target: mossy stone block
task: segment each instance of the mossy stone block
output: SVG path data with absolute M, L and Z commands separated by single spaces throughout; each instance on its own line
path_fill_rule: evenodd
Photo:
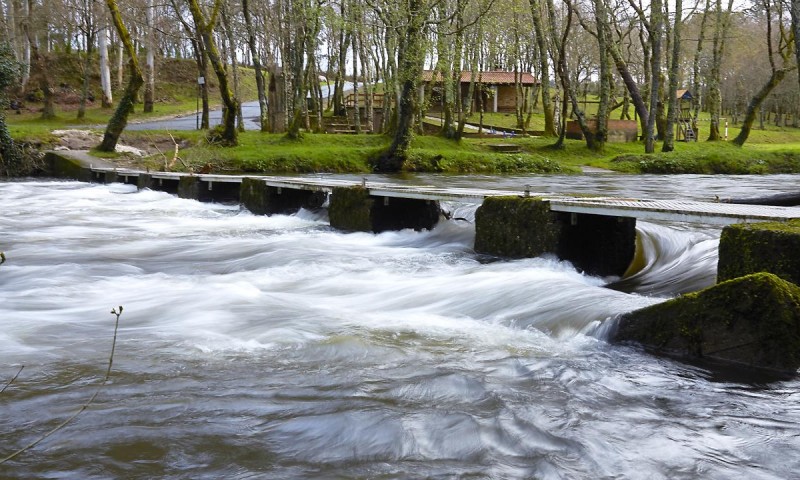
M 727 281 L 709 288 L 623 315 L 620 319 L 615 339 L 619 341 L 635 341 L 660 352 L 746 365 L 752 367 L 794 373 L 800 366 L 800 287 L 769 273 L 762 272 Z
M 561 224 L 554 213 L 550 211 L 549 202 L 535 197 L 510 197 L 487 197 L 475 213 L 475 248 L 476 252 L 514 258 L 536 257 L 546 253 L 556 253 L 561 233 Z
M 153 189 L 153 182 L 152 175 L 148 173 L 140 173 L 137 178 L 137 187 L 139 190 L 146 189 Z
M 72 179 L 85 182 L 92 182 L 92 173 L 90 169 L 86 167 L 78 160 L 70 158 L 66 156 L 60 155 L 56 152 L 47 152 L 45 155 L 45 161 L 51 175 L 58 178 L 63 178 Z
M 723 281 L 749 274 L 764 271 L 769 272 L 796 284 L 800 284 L 800 220 L 794 220 L 787 222 L 775 222 L 731 225 L 724 228 L 720 237 L 718 271 L 718 281 Z
M 265 182 L 261 180 L 244 177 L 240 186 L 240 201 L 243 206 L 252 213 L 258 215 L 264 215 L 268 213 L 267 205 L 268 201 L 267 190 L 267 186 Z
M 334 188 L 331 194 L 328 210 L 330 225 L 335 228 L 347 231 L 354 231 L 373 232 L 372 214 L 373 206 L 375 200 L 369 195 L 369 190 L 363 187 L 357 186 L 355 187 L 338 187 Z
M 179 198 L 199 200 L 200 181 L 198 177 L 192 176 L 183 176 L 179 178 L 177 193 Z

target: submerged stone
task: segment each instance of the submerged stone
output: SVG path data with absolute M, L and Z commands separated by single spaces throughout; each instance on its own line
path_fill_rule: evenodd
M 620 318 L 615 340 L 638 342 L 660 353 L 675 354 L 692 358 L 703 358 L 745 365 L 752 367 L 794 373 L 800 366 L 800 287 L 769 273 L 762 272 L 727 281 L 709 288 L 626 314 Z
M 723 281 L 752 273 L 766 271 L 796 284 L 800 284 L 800 220 L 792 220 L 787 222 L 775 222 L 731 225 L 724 228 L 721 235 L 719 248 L 718 281 Z

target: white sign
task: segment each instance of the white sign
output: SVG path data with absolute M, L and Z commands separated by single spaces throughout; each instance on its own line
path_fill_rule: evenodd
M 197 80 L 198 85 L 204 85 L 205 83 L 205 78 L 203 76 L 199 76 Z

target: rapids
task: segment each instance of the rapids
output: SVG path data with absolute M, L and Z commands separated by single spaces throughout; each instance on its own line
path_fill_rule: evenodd
M 503 261 L 472 252 L 474 206 L 445 205 L 459 220 L 443 221 L 430 232 L 342 233 L 329 228 L 325 212 L 302 211 L 292 216 L 255 216 L 234 205 L 204 204 L 129 186 L 26 180 L 0 183 L 0 248 L 8 259 L 0 268 L 0 389 L 24 365 L 19 377 L 0 396 L 0 458 L 31 442 L 76 411 L 97 390 L 108 361 L 114 324 L 110 309 L 123 305 L 111 377 L 92 405 L 65 428 L 13 460 L 0 465 L 0 478 L 726 478 L 789 479 L 800 469 L 800 382 L 793 380 L 761 384 L 644 353 L 636 347 L 610 344 L 605 340 L 615 316 L 714 283 L 719 230 L 707 226 L 638 223 L 645 267 L 627 279 L 589 277 L 553 257 Z M 424 177 L 406 180 L 464 186 L 582 192 L 651 197 L 678 195 L 691 198 L 759 194 L 798 182 L 796 176 L 748 177 L 630 177 L 599 175 L 578 177 Z

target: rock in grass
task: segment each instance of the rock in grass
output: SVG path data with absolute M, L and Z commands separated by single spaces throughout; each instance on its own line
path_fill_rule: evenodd
M 723 281 L 758 272 L 767 271 L 796 284 L 800 285 L 800 221 L 793 220 L 788 222 L 775 222 L 731 225 L 724 228 L 720 239 L 718 271 L 718 281 Z
M 727 281 L 709 288 L 623 315 L 619 322 L 615 340 L 638 342 L 659 352 L 747 365 L 751 367 L 794 373 L 800 368 L 800 287 L 769 273 L 762 272 Z

